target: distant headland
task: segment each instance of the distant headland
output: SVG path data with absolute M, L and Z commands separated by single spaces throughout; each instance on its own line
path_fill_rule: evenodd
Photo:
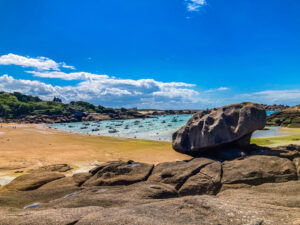
M 150 116 L 160 115 L 183 114 L 193 114 L 200 110 L 169 110 L 147 109 L 141 109 L 133 108 L 129 109 L 123 108 L 109 108 L 99 105 L 97 106 L 84 101 L 72 101 L 67 104 L 63 103 L 60 98 L 54 97 L 52 101 L 46 101 L 39 98 L 17 92 L 9 93 L 1 91 L 0 94 L 0 122 L 10 123 L 8 122 L 21 123 L 53 123 L 76 122 L 86 121 L 107 120 L 123 119 L 146 118 Z M 290 108 L 289 106 L 283 105 L 270 105 L 262 104 L 265 110 L 274 111 L 279 111 Z

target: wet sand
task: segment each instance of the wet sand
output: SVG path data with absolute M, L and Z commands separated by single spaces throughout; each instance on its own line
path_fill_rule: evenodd
M 189 159 L 191 157 L 175 152 L 172 148 L 171 143 L 167 142 L 162 142 L 108 137 L 92 136 L 81 134 L 68 133 L 47 128 L 43 125 L 5 124 L 0 124 L 0 174 L 3 176 L 17 176 L 27 171 L 27 170 L 45 165 L 60 163 L 66 163 L 77 169 L 83 168 L 87 169 L 103 162 L 115 160 L 131 160 L 155 164 L 163 162 Z
M 250 142 L 258 145 L 260 145 L 272 147 L 281 146 L 285 145 L 292 144 L 300 145 L 300 128 L 280 128 L 279 133 L 283 133 L 285 135 L 280 136 L 268 137 L 264 137 L 252 138 Z

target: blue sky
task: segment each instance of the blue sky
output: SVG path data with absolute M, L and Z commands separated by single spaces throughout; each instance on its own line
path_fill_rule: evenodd
M 30 0 L 24 1 L 12 0 L 8 1 L 0 0 L 0 18 L 1 24 L 0 47 L 0 90 L 11 91 L 19 91 L 49 99 L 59 95 L 65 102 L 72 100 L 82 100 L 113 107 L 166 108 L 202 108 L 218 106 L 235 102 L 248 101 L 271 104 L 300 104 L 300 0 L 245 0 L 241 1 L 225 0 L 112 0 L 83 1 L 75 0 Z

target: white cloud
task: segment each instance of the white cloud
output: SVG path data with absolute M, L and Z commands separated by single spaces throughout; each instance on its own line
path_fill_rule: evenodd
M 181 82 L 162 82 L 151 79 L 141 79 L 137 80 L 129 79 L 120 79 L 111 76 L 84 72 L 74 72 L 68 73 L 60 71 L 60 68 L 76 69 L 72 66 L 69 66 L 64 63 L 58 63 L 48 58 L 44 57 L 33 58 L 16 55 L 16 54 L 9 54 L 0 56 L 0 65 L 15 65 L 25 67 L 33 67 L 39 71 L 24 71 L 36 77 L 61 79 L 67 81 L 76 80 L 79 82 L 74 86 L 67 85 L 65 86 L 56 86 L 35 80 L 15 79 L 11 76 L 6 75 L 0 76 L 0 91 L 4 90 L 9 92 L 16 91 L 40 97 L 47 100 L 52 99 L 55 95 L 61 98 L 66 102 L 80 100 L 88 101 L 97 104 L 101 104 L 106 106 L 119 107 L 131 107 L 135 106 L 152 107 L 158 104 L 160 109 L 161 107 L 181 108 L 188 104 L 197 103 L 198 92 L 192 89 L 195 85 Z
M 187 10 L 190 11 L 198 11 L 204 6 L 207 4 L 206 1 L 207 0 L 185 0 L 187 6 Z
M 48 58 L 44 57 L 40 57 L 34 58 L 26 57 L 10 53 L 9 54 L 0 56 L 0 65 L 15 65 L 25 67 L 31 67 L 35 68 L 39 70 L 53 70 L 60 71 L 59 67 L 67 68 L 72 69 L 76 69 L 72 66 L 69 66 L 64 63 L 58 63 Z
M 58 90 L 54 87 L 52 85 L 43 83 L 38 81 L 24 80 L 20 79 L 18 80 L 13 78 L 13 77 L 6 75 L 4 75 L 0 77 L 0 90 L 2 91 L 6 91 L 10 92 L 15 91 L 30 94 L 35 96 L 46 97 L 53 94 L 53 95 L 58 94 Z
M 0 76 L 0 91 L 7 91 L 9 92 L 16 91 L 50 100 L 55 96 L 62 98 L 64 102 L 81 100 L 110 107 L 130 107 L 149 108 L 172 109 L 178 109 L 189 108 L 197 109 L 220 106 L 227 104 L 249 101 L 268 104 L 283 104 L 294 105 L 299 104 L 300 94 L 300 89 L 284 90 L 267 90 L 265 91 L 234 95 L 225 97 L 223 92 L 229 88 L 222 87 L 201 92 L 201 93 L 191 88 L 195 85 L 186 83 L 174 82 L 161 82 L 151 79 L 142 79 L 138 80 L 126 79 L 119 79 L 105 75 L 95 75 L 97 79 L 91 78 L 84 76 L 82 80 L 75 86 L 56 86 L 42 82 L 32 80 L 16 79 L 7 75 Z M 100 79 L 97 78 L 104 76 Z
M 150 79 L 142 79 L 138 80 L 126 79 L 121 79 L 111 78 L 106 75 L 97 75 L 100 76 L 104 76 L 100 79 L 87 79 L 78 83 L 76 86 L 55 86 L 38 81 L 15 79 L 12 76 L 4 75 L 0 77 L 0 90 L 9 91 L 9 92 L 16 91 L 40 97 L 49 100 L 56 96 L 60 97 L 66 102 L 80 100 L 88 101 L 97 104 L 113 107 L 136 107 L 151 108 L 155 106 L 159 108 L 187 108 L 198 101 L 198 92 L 189 88 L 195 86 L 191 84 L 176 82 L 161 82 Z
M 227 87 L 218 87 L 220 88 L 215 88 L 204 91 L 205 93 L 209 93 L 221 91 L 226 91 L 230 89 Z
M 66 80 L 84 80 L 95 79 L 93 80 L 100 79 L 106 79 L 109 77 L 106 75 L 102 75 L 94 74 L 86 72 L 78 72 L 68 73 L 57 71 L 46 71 L 42 72 L 34 71 L 25 71 L 28 73 L 34 74 L 32 75 L 36 77 L 49 78 L 56 78 Z
M 216 90 L 221 91 L 225 91 L 230 89 L 227 87 L 221 87 Z
M 283 104 L 294 105 L 299 104 L 300 94 L 300 89 L 286 90 L 268 90 L 250 93 L 230 95 L 229 87 L 222 87 L 204 90 L 200 93 L 194 89 L 195 85 L 182 82 L 162 82 L 151 79 L 141 79 L 137 80 L 129 79 L 119 79 L 115 77 L 101 74 L 96 74 L 85 72 L 74 72 L 66 73 L 59 70 L 63 68 L 76 69 L 63 63 L 58 63 L 45 57 L 33 58 L 25 57 L 13 54 L 0 56 L 0 65 L 16 65 L 24 67 L 32 67 L 40 71 L 25 71 L 34 77 L 51 78 L 66 80 L 66 84 L 73 79 L 79 82 L 74 86 L 67 85 L 63 86 L 57 86 L 34 80 L 15 79 L 11 76 L 6 75 L 0 76 L 0 91 L 16 91 L 40 97 L 44 99 L 51 99 L 55 96 L 62 98 L 65 102 L 81 100 L 112 107 L 126 107 L 153 108 L 171 109 L 190 108 L 196 109 L 210 107 L 214 107 L 235 102 L 250 101 L 268 104 Z M 198 1 L 194 0 L 193 3 L 205 4 L 205 1 Z
M 75 70 L 75 67 L 73 66 L 68 65 L 64 62 L 59 64 L 61 65 L 61 67 L 73 70 Z
M 57 71 L 45 71 L 41 72 L 35 71 L 26 71 L 27 73 L 34 74 L 32 75 L 36 77 L 49 78 L 56 78 L 66 80 L 92 80 L 103 86 L 112 85 L 126 85 L 131 86 L 151 88 L 153 86 L 157 86 L 162 88 L 165 87 L 194 87 L 195 85 L 196 84 L 191 84 L 180 82 L 167 82 L 167 83 L 156 81 L 152 79 L 142 79 L 138 80 L 126 79 L 118 79 L 114 77 L 109 77 L 108 75 L 104 75 L 94 74 L 86 72 L 78 72 L 68 73 Z

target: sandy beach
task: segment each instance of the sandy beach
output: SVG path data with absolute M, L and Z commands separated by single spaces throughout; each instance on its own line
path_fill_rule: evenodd
M 93 136 L 63 132 L 47 128 L 43 125 L 32 124 L 28 125 L 22 124 L 1 124 L 0 133 L 0 176 L 17 176 L 24 173 L 29 169 L 46 165 L 60 163 L 66 163 L 78 170 L 82 169 L 87 170 L 99 163 L 114 160 L 133 160 L 141 162 L 157 164 L 163 162 L 190 159 L 190 157 L 176 152 L 172 149 L 171 143 L 167 142 L 148 141 L 142 140 L 107 137 Z
M 0 124 L 0 144 L 1 148 L 0 155 L 0 172 L 1 180 L 0 185 L 6 183 L 15 177 L 23 174 L 30 170 L 41 166 L 62 163 L 68 164 L 75 169 L 71 172 L 79 172 L 86 171 L 100 163 L 115 160 L 132 160 L 141 162 L 157 164 L 157 163 L 182 160 L 191 159 L 186 155 L 178 153 L 173 150 L 170 142 L 142 140 L 111 137 L 95 136 L 90 135 L 65 132 L 47 128 L 41 124 Z M 252 143 L 267 146 L 276 146 L 290 144 L 300 144 L 300 129 L 293 129 L 283 128 L 281 129 L 289 135 L 279 137 L 257 138 L 252 138 Z

